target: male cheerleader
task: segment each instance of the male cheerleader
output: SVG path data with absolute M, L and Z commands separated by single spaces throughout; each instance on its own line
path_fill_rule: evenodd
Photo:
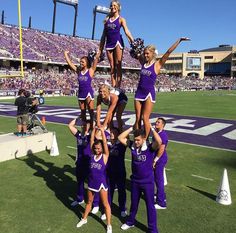
M 168 159 L 166 150 L 168 142 L 168 137 L 166 132 L 164 129 L 166 123 L 165 119 L 160 117 L 161 118 L 157 118 L 155 126 L 155 130 L 159 135 L 162 141 L 162 143 L 158 149 L 153 163 L 154 173 L 155 182 L 157 190 L 155 208 L 158 209 L 166 209 L 166 196 L 164 188 L 164 169 Z
M 146 204 L 147 215 L 148 221 L 148 229 L 150 233 L 158 233 L 157 226 L 156 215 L 156 211 L 154 205 L 154 183 L 153 160 L 155 155 L 155 151 L 162 142 L 157 132 L 156 133 L 152 127 L 153 134 L 155 141 L 147 146 L 145 136 L 145 132 L 140 129 L 134 131 L 134 141 L 128 141 L 127 137 L 133 129 L 129 128 L 121 134 L 120 134 L 118 138 L 121 143 L 127 146 L 131 149 L 132 161 L 131 189 L 131 201 L 130 214 L 125 224 L 124 223 L 121 227 L 122 230 L 126 230 L 134 226 L 135 222 L 135 218 L 138 208 L 139 201 L 142 193 L 144 193 L 144 197 Z

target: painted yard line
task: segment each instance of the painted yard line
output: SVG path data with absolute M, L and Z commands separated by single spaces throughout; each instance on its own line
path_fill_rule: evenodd
M 131 162 L 133 160 L 127 159 L 124 160 L 127 161 Z
M 228 149 L 215 147 L 200 145 L 201 144 L 196 144 L 184 142 L 177 141 L 173 140 L 169 140 L 169 141 L 181 144 L 184 144 L 193 146 L 197 146 L 205 148 L 212 149 L 221 150 L 231 152 L 236 152 L 235 150 Z
M 205 177 L 200 176 L 193 174 L 190 175 L 193 177 L 194 177 L 206 180 L 213 181 L 215 181 L 213 179 Z
M 77 148 L 72 146 L 65 146 L 68 148 L 77 150 Z

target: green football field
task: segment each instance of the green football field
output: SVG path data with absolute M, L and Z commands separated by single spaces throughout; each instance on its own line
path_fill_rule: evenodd
M 76 146 L 74 137 L 70 134 L 67 125 L 47 123 L 47 128 L 51 131 L 56 131 L 60 154 L 56 157 L 51 157 L 48 152 L 43 152 L 0 163 L 0 232 L 7 233 L 44 233 L 48 232 L 61 233 L 85 232 L 98 233 L 105 232 L 105 223 L 100 218 L 100 212 L 96 215 L 91 214 L 88 218 L 88 223 L 77 230 L 76 225 L 84 209 L 84 205 L 71 208 L 70 204 L 75 196 L 76 186 L 74 163 L 76 150 L 72 148 Z M 168 183 L 166 187 L 168 209 L 157 211 L 158 227 L 160 233 L 236 233 L 236 209 L 235 205 L 236 197 L 236 152 L 208 148 L 178 143 L 170 142 L 167 149 L 169 158 L 166 174 Z M 159 93 L 153 112 L 182 115 L 207 117 L 223 119 L 236 120 L 236 91 L 203 91 L 199 92 Z M 228 206 L 221 205 L 215 201 L 217 190 L 221 180 L 224 167 L 228 172 L 232 203 Z M 147 232 L 147 223 L 145 201 L 141 199 L 137 216 L 136 227 L 128 230 L 129 233 Z M 52 97 L 46 99 L 46 105 L 78 106 L 76 97 Z M 114 204 L 112 208 L 112 220 L 113 232 L 124 232 L 119 228 L 125 220 L 119 217 L 117 197 L 117 191 L 114 197 Z M 0 117 L 0 133 L 6 133 L 15 131 L 16 119 L 8 117 Z M 126 154 L 127 182 L 127 205 L 128 211 L 130 206 L 130 153 Z M 133 99 L 131 95 L 127 110 L 133 110 Z M 0 102 L 14 102 L 2 100 Z

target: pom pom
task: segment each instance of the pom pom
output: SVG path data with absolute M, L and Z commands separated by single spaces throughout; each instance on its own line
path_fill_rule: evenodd
M 87 56 L 90 63 L 91 64 L 92 64 L 97 53 L 96 49 L 91 49 L 88 51 L 88 55 Z
M 140 38 L 136 38 L 131 44 L 130 47 L 131 45 L 130 53 L 131 57 L 136 58 L 137 60 L 138 56 L 138 55 L 142 54 L 144 50 L 144 40 Z
M 92 49 L 90 50 L 89 50 L 88 54 L 88 58 L 91 64 L 92 64 L 94 60 L 96 55 L 97 55 L 97 50 L 96 49 Z M 100 62 L 104 60 L 105 58 L 105 54 L 106 53 L 102 52 L 99 58 L 98 62 Z

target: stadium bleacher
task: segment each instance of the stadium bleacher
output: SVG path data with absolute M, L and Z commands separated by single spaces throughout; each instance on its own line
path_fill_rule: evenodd
M 64 50 L 69 50 L 71 58 L 74 63 L 78 63 L 78 58 L 87 55 L 88 51 L 99 47 L 99 41 L 84 38 L 74 37 L 62 34 L 54 34 L 47 32 L 34 29 L 23 28 L 23 56 L 25 61 L 29 61 L 41 63 L 46 62 L 59 65 L 66 64 L 64 57 Z M 65 90 L 72 90 L 72 94 L 76 93 L 78 87 L 76 74 L 70 70 L 65 68 L 61 69 L 49 68 L 45 69 L 33 68 L 29 68 L 25 67 L 25 78 L 16 78 L 0 79 L 0 90 L 5 90 L 10 91 L 15 90 L 16 93 L 19 88 L 31 89 L 34 92 L 42 89 L 51 93 L 55 92 L 65 93 Z M 171 75 L 160 74 L 156 86 L 156 90 L 161 92 L 195 90 L 236 89 L 236 78 L 218 76 L 210 77 L 206 77 L 203 79 L 198 79 L 195 77 L 182 77 Z M 12 25 L 6 25 L 0 24 L 0 59 L 6 59 L 10 60 L 19 59 L 19 27 Z M 140 63 L 129 55 L 129 49 L 125 48 L 124 53 L 123 66 L 131 69 L 124 69 L 122 85 L 121 88 L 132 93 L 136 90 L 139 76 L 138 70 L 134 70 L 140 67 Z M 106 80 L 110 82 L 108 70 L 104 71 L 99 69 L 96 73 L 93 85 L 96 91 L 98 89 L 98 85 Z M 6 67 L 0 67 L 0 73 L 8 74 L 17 73 L 17 69 Z M 100 67 L 109 67 L 107 58 L 100 63 Z
M 78 62 L 77 58 L 87 55 L 88 51 L 95 48 L 98 48 L 99 44 L 99 41 L 84 38 L 74 37 L 68 35 L 60 34 L 53 34 L 49 32 L 42 31 L 34 29 L 22 28 L 23 52 L 23 56 L 25 60 L 32 61 L 45 62 L 62 63 L 66 64 L 63 53 L 66 49 L 70 51 L 72 60 L 76 63 Z M 0 24 L 0 35 L 1 39 L 0 44 L 0 58 L 5 59 L 3 58 L 19 59 L 19 29 L 17 26 Z M 125 48 L 124 54 L 123 65 L 125 67 L 130 67 L 134 68 L 140 66 L 138 61 L 129 56 L 129 48 Z M 104 66 L 109 66 L 108 60 L 106 59 L 99 65 Z

